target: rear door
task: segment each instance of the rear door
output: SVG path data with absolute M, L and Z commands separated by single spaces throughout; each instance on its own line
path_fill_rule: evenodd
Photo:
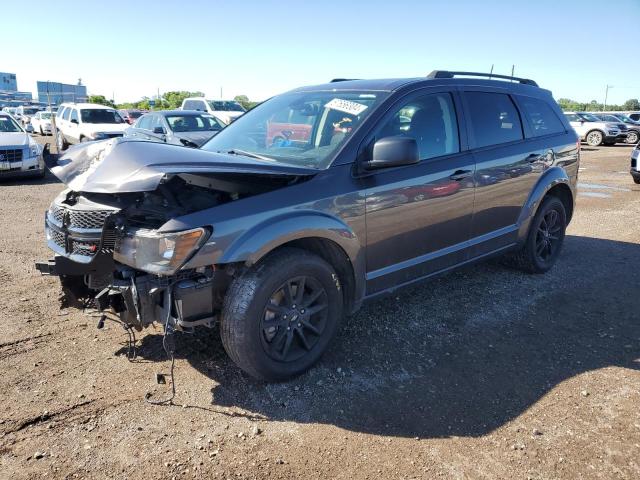
M 530 112 L 529 119 L 525 119 L 516 102 L 516 98 L 505 91 L 497 89 L 493 91 L 464 89 L 463 95 L 469 128 L 469 135 L 476 164 L 475 181 L 476 188 L 474 212 L 471 233 L 473 248 L 470 255 L 476 257 L 511 246 L 517 241 L 519 217 L 530 194 L 541 175 L 550 156 L 552 160 L 554 154 L 543 137 L 555 134 L 559 124 L 561 135 L 565 133 L 562 123 L 543 101 L 527 97 L 520 97 L 520 104 Z
M 442 88 L 418 90 L 399 100 L 374 130 L 371 139 L 364 141 L 368 146 L 377 139 L 393 136 L 411 136 L 418 142 L 421 160 L 419 164 L 380 170 L 363 179 L 366 183 L 367 277 L 367 293 L 372 294 L 448 268 L 467 259 L 466 243 L 469 238 L 473 208 L 474 185 L 472 181 L 474 166 L 472 155 L 466 149 L 466 141 L 458 114 L 461 107 L 454 91 Z

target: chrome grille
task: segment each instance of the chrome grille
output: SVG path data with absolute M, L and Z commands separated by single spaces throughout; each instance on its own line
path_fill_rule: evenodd
M 23 153 L 22 149 L 0 149 L 0 161 L 6 161 L 12 163 L 18 162 L 22 161 Z
M 65 242 L 64 235 L 56 230 L 50 229 L 49 232 L 52 241 L 57 245 L 62 248 L 65 248 Z
M 68 227 L 71 228 L 96 229 L 102 229 L 103 226 L 107 217 L 116 212 L 113 210 L 75 210 L 57 205 L 52 205 L 50 212 L 50 214 L 57 223 L 62 224 L 66 212 L 69 212 L 69 222 Z

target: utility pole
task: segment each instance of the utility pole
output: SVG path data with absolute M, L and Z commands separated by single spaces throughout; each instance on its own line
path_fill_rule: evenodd
M 606 109 L 607 102 L 608 96 L 608 92 L 610 88 L 613 88 L 613 85 L 608 85 L 608 84 L 606 85 L 605 98 L 603 107 L 603 111 L 607 110 Z
M 222 101 L 223 97 L 223 88 L 221 85 L 220 90 L 220 98 Z

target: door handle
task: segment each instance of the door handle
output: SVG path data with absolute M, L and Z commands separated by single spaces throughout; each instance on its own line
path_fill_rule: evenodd
M 472 175 L 472 170 L 458 170 L 448 177 L 452 180 L 458 181 L 468 177 Z

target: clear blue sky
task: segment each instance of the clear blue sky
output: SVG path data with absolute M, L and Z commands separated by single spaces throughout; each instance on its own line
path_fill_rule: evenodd
M 512 63 L 516 65 L 516 75 L 532 78 L 553 91 L 556 98 L 567 97 L 582 101 L 603 100 L 607 83 L 615 87 L 609 91 L 609 104 L 640 97 L 640 68 L 638 34 L 640 19 L 640 0 L 595 1 L 591 0 L 434 1 L 422 0 L 313 1 L 201 0 L 122 0 L 96 1 L 42 0 L 23 2 L 12 0 L 0 3 L 3 42 L 0 51 L 0 71 L 17 73 L 19 89 L 35 91 L 36 79 L 75 83 L 80 76 L 92 94 L 113 95 L 118 103 L 169 90 L 200 90 L 212 97 L 219 97 L 222 86 L 224 98 L 244 94 L 257 101 L 297 86 L 324 82 L 334 77 L 365 78 L 421 76 L 436 68 L 487 71 L 495 63 L 495 73 L 510 73 Z

